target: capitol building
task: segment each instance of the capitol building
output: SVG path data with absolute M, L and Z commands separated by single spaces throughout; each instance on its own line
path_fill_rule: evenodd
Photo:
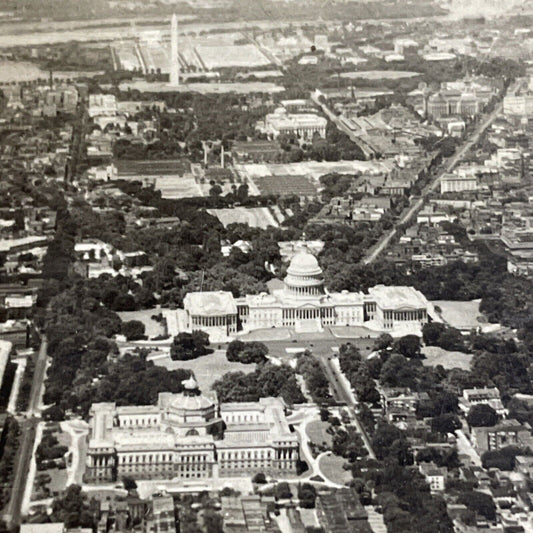
M 248 476 L 260 472 L 275 476 L 295 476 L 299 452 L 299 439 L 286 422 L 286 406 L 281 398 L 262 398 L 257 402 L 223 403 L 199 394 L 195 380 L 191 378 L 183 382 L 185 391 L 178 394 L 160 393 L 157 405 L 137 406 L 118 406 L 114 403 L 96 403 L 91 406 L 90 432 L 84 480 L 89 483 L 110 482 L 127 476 L 136 479 L 175 479 Z
M 376 331 L 405 334 L 411 332 L 418 332 L 428 319 L 428 303 L 423 294 L 411 287 L 379 285 L 369 289 L 368 294 L 360 292 L 329 292 L 324 284 L 323 272 L 316 258 L 305 246 L 293 256 L 284 279 L 284 287 L 269 294 L 265 293 L 235 298 L 228 291 L 188 293 L 184 299 L 185 327 L 186 331 L 203 330 L 214 338 L 231 337 L 241 330 L 245 332 L 263 328 L 293 327 L 297 331 L 321 331 L 326 326 L 364 326 Z

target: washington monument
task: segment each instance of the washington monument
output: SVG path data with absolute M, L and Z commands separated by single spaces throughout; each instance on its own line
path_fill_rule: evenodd
M 179 85 L 180 81 L 179 61 L 178 48 L 178 20 L 176 14 L 173 14 L 171 21 L 171 46 L 170 69 L 170 84 L 174 86 Z

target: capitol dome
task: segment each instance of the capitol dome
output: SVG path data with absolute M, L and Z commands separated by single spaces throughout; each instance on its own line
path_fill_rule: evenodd
M 214 403 L 206 397 L 202 395 L 195 396 L 183 395 L 178 395 L 170 405 L 170 409 L 173 411 L 177 411 L 181 413 L 200 411 L 208 410 L 214 407 Z
M 288 275 L 303 276 L 316 276 L 322 274 L 322 270 L 319 265 L 317 259 L 310 253 L 306 250 L 298 252 L 293 258 L 287 271 Z
M 301 297 L 317 296 L 324 293 L 323 286 L 324 283 L 322 270 L 315 256 L 305 248 L 293 256 L 287 271 L 287 275 L 284 281 L 286 289 L 291 295 Z

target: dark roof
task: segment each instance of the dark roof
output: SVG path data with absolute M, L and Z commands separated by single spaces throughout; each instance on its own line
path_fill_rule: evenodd
M 266 176 L 254 178 L 254 182 L 263 195 L 269 195 L 290 196 L 295 195 L 308 197 L 317 195 L 317 188 L 306 176 L 298 175 L 278 175 L 276 176 Z
M 119 177 L 138 176 L 138 175 L 145 176 L 179 175 L 190 172 L 190 162 L 186 160 L 118 160 L 114 162 L 117 168 Z
M 372 530 L 367 520 L 367 514 L 360 502 L 357 493 L 352 489 L 344 488 L 331 492 L 323 493 L 319 493 L 317 497 L 317 507 L 323 512 L 319 514 L 321 524 L 328 533 L 371 533 Z

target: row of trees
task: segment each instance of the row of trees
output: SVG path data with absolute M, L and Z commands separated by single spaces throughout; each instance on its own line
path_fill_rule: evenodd
M 330 392 L 329 383 L 319 362 L 308 350 L 298 356 L 296 367 L 296 372 L 302 375 L 305 381 L 306 388 L 315 403 L 322 405 L 331 403 L 332 399 Z

